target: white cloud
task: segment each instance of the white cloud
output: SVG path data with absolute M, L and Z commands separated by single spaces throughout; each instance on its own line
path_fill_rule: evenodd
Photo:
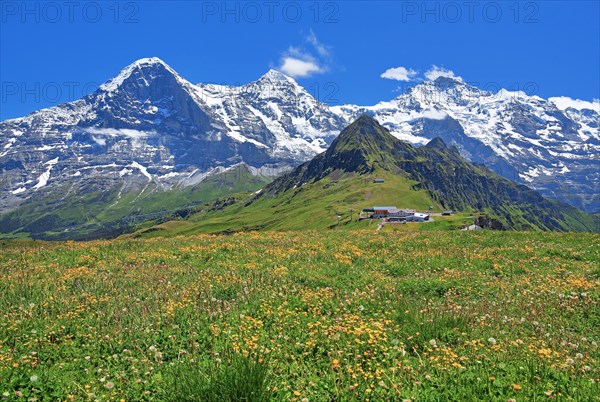
M 315 49 L 320 56 L 322 57 L 329 58 L 330 56 L 330 48 L 319 41 L 315 34 L 311 29 L 309 34 L 306 39 Z
M 101 146 L 105 146 L 107 142 L 105 137 L 116 138 L 120 137 L 130 139 L 132 147 L 137 148 L 141 147 L 143 142 L 142 140 L 150 136 L 158 134 L 153 130 L 146 132 L 133 129 L 102 128 L 91 127 L 83 130 L 92 135 L 92 139 Z
M 292 77 L 304 77 L 309 76 L 315 73 L 319 73 L 323 71 L 321 67 L 314 62 L 307 60 L 303 60 L 293 57 L 289 56 L 282 59 L 282 63 L 279 69 L 283 73 Z
M 314 74 L 324 73 L 328 70 L 332 60 L 331 51 L 330 47 L 320 42 L 314 32 L 310 30 L 309 34 L 305 37 L 304 46 L 291 46 L 286 50 L 281 57 L 280 62 L 276 69 L 287 75 L 294 77 L 307 77 Z
M 417 71 L 399 66 L 401 67 L 390 68 L 380 75 L 381 78 L 396 80 L 401 81 L 411 81 L 417 75 Z
M 420 117 L 425 118 L 436 120 L 442 120 L 446 118 L 448 116 L 446 112 L 433 108 L 431 109 L 427 109 L 422 113 Z
M 117 137 L 121 136 L 136 139 L 144 138 L 157 133 L 153 131 L 145 132 L 133 129 L 127 129 L 105 128 L 95 128 L 93 127 L 84 129 L 84 131 L 91 134 L 108 136 L 109 137 Z
M 462 77 L 458 76 L 456 76 L 454 72 L 450 70 L 434 65 L 425 73 L 425 77 L 429 80 L 433 81 L 438 78 L 441 77 L 446 77 L 456 79 L 462 81 Z

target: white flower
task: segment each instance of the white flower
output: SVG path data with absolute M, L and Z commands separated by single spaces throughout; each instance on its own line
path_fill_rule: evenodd
M 37 375 L 33 375 L 30 377 L 30 381 L 33 382 L 37 382 L 39 378 Z
M 431 339 L 429 342 L 431 346 L 435 348 L 437 347 L 437 343 L 435 339 Z
M 488 340 L 488 342 L 492 344 L 492 345 L 496 345 L 497 341 L 495 338 L 491 337 Z
M 149 351 L 152 352 L 156 352 L 157 349 L 155 345 L 153 345 L 149 347 Z
M 105 385 L 105 386 L 107 389 L 111 389 L 115 387 L 113 386 L 116 385 L 112 382 L 107 382 Z
M 584 354 L 578 353 L 576 355 L 577 360 L 578 359 L 583 359 L 584 356 L 582 355 Z

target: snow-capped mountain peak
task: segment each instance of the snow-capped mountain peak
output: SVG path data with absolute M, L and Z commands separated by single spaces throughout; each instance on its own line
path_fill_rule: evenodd
M 284 82 L 288 82 L 292 83 L 297 84 L 295 80 L 292 78 L 279 71 L 274 69 L 270 69 L 267 73 L 260 77 L 258 81 Z
M 444 106 L 449 104 L 462 105 L 471 100 L 490 95 L 488 91 L 482 90 L 465 82 L 461 79 L 442 76 L 433 81 L 425 81 L 408 90 L 406 93 L 402 94 L 395 99 L 401 103 L 408 101 L 409 97 L 411 103 L 419 103 L 424 109 L 428 106 L 440 105 Z
M 271 69 L 255 81 L 238 87 L 209 84 L 197 84 L 198 94 L 217 116 L 225 123 L 226 135 L 239 141 L 248 142 L 267 149 L 274 155 L 281 157 L 291 157 L 295 160 L 306 160 L 318 153 L 324 151 L 328 143 L 332 141 L 339 129 L 345 122 L 342 118 L 330 110 L 328 106 L 319 102 L 292 78 L 276 70 Z
M 188 82 L 183 80 L 175 70 L 159 58 L 155 57 L 150 58 L 142 58 L 132 63 L 126 67 L 115 77 L 103 84 L 99 87 L 99 91 L 112 92 L 116 91 L 125 84 L 140 85 L 149 85 L 149 81 L 166 76 L 170 76 L 182 83 Z
M 309 95 L 307 91 L 292 78 L 276 70 L 271 69 L 257 80 L 243 86 L 245 91 L 255 94 L 261 98 L 286 98 Z

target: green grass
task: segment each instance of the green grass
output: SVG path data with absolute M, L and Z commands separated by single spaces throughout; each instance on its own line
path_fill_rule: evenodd
M 250 203 L 251 195 L 237 203 L 222 209 L 208 209 L 190 217 L 188 222 L 165 227 L 153 228 L 151 232 L 138 234 L 142 236 L 154 236 L 205 233 L 219 233 L 231 231 L 266 230 L 290 230 L 323 229 L 337 227 L 338 221 L 336 213 L 340 213 L 341 218 L 339 227 L 346 229 L 367 228 L 369 222 L 350 222 L 351 215 L 354 221 L 363 208 L 370 208 L 376 205 L 395 205 L 401 208 L 415 208 L 421 210 L 428 210 L 429 206 L 434 206 L 437 211 L 441 211 L 441 207 L 432 200 L 425 190 L 415 191 L 412 187 L 415 183 L 400 176 L 384 171 L 378 171 L 368 175 L 338 174 L 336 181 L 329 177 L 312 183 L 308 183 L 274 197 L 266 195 Z M 375 177 L 385 179 L 385 183 L 372 183 Z
M 335 400 L 494 401 L 557 400 L 598 401 L 600 322 L 600 239 L 599 235 L 528 232 L 394 231 L 352 231 L 254 232 L 223 236 L 203 235 L 184 237 L 83 242 L 48 243 L 36 241 L 0 241 L 0 400 L 99 400 L 103 401 L 240 400 L 312 401 Z
M 166 378 L 167 400 L 175 402 L 195 402 L 199 401 L 212 402 L 234 402 L 239 401 L 256 402 L 269 401 L 271 394 L 271 388 L 269 376 L 269 368 L 266 362 L 257 357 L 250 357 L 233 353 L 218 357 L 207 365 L 203 365 L 197 362 L 188 362 L 170 367 L 167 371 Z

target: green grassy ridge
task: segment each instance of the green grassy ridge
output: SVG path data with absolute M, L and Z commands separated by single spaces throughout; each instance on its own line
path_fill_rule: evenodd
M 597 219 L 569 205 L 542 197 L 539 193 L 500 176 L 482 165 L 474 165 L 462 158 L 456 148 L 447 146 L 438 137 L 425 146 L 417 148 L 392 136 L 387 129 L 370 117 L 362 116 L 341 132 L 327 151 L 270 184 L 265 193 L 274 194 L 289 190 L 295 184 L 320 180 L 338 170 L 363 174 L 381 170 L 405 177 L 415 182 L 414 190 L 428 190 L 432 199 L 445 208 L 463 211 L 473 210 L 488 211 L 503 222 L 508 228 L 522 230 L 600 231 Z
M 32 199 L 17 210 L 0 216 L 0 227 L 6 233 L 0 234 L 0 238 L 18 238 L 27 237 L 46 240 L 87 240 L 97 238 L 111 238 L 143 226 L 175 216 L 184 216 L 192 212 L 195 206 L 226 195 L 243 191 L 253 191 L 264 186 L 268 182 L 267 178 L 252 175 L 245 166 L 240 166 L 227 172 L 211 176 L 193 187 L 177 188 L 165 191 L 154 183 L 140 189 L 122 192 L 118 189 L 88 192 L 84 188 L 78 191 L 71 188 L 56 189 L 48 195 Z

